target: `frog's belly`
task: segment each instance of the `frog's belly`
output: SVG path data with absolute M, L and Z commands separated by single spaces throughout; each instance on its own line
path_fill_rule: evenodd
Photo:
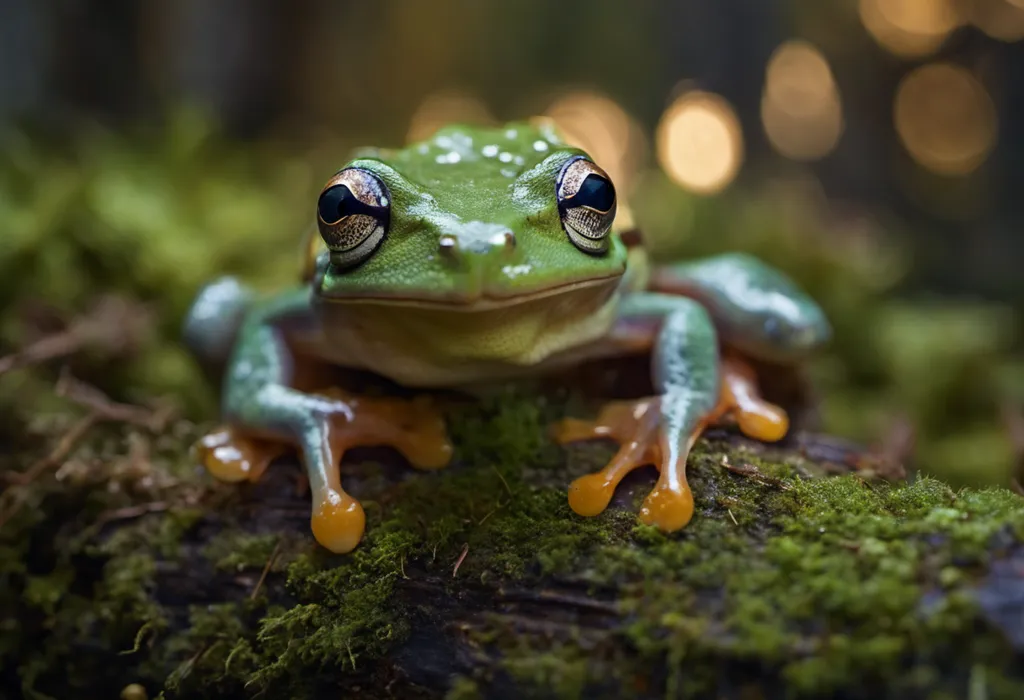
M 595 296 L 592 292 L 587 296 L 568 295 L 540 299 L 502 308 L 474 311 L 414 308 L 394 304 L 345 302 L 326 305 L 322 310 L 322 323 L 314 334 L 295 339 L 301 350 L 327 362 L 352 369 L 368 370 L 409 387 L 448 387 L 527 376 L 593 356 L 599 340 L 607 335 L 615 321 L 619 298 L 615 292 Z

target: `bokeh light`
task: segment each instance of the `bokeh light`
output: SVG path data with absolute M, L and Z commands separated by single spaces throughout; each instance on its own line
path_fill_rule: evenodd
M 963 24 L 964 19 L 955 0 L 859 0 L 859 12 L 862 23 L 878 43 L 893 54 L 904 57 L 921 57 L 931 54 L 941 46 L 951 32 Z
M 411 142 L 429 138 L 441 127 L 454 123 L 481 125 L 493 124 L 497 121 L 483 101 L 468 93 L 455 90 L 443 90 L 427 96 L 412 115 L 406 139 Z
M 963 175 L 971 173 L 983 163 L 993 148 L 997 133 L 997 116 L 992 100 L 980 82 L 967 69 L 947 63 L 935 63 L 917 68 L 904 77 L 897 90 L 894 109 L 895 126 L 902 142 L 913 158 L 924 167 L 936 173 L 947 175 Z
M 1010 42 L 1024 38 L 1024 0 L 972 0 L 970 3 L 969 20 L 973 25 L 989 36 L 998 40 Z
M 832 72 L 825 57 L 812 45 L 806 41 L 793 40 L 782 44 L 771 57 L 766 70 L 765 90 L 762 98 L 761 115 L 767 137 L 777 151 L 788 158 L 804 161 L 820 159 L 835 149 L 843 130 L 843 120 L 841 102 Z
M 612 99 L 598 92 L 578 90 L 561 95 L 550 104 L 542 115 L 553 121 L 567 143 L 584 150 L 610 175 L 620 193 L 628 192 L 643 161 L 646 149 L 646 139 L 639 123 Z
M 681 187 L 698 194 L 711 194 L 720 191 L 733 181 L 742 163 L 744 146 L 741 125 L 731 105 L 721 95 L 695 90 L 678 97 L 663 114 L 657 129 L 656 137 L 658 158 L 663 170 Z

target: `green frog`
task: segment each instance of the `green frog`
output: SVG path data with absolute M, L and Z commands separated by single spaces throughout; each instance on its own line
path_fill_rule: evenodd
M 449 126 L 424 141 L 397 150 L 365 149 L 328 179 L 315 203 L 316 226 L 306 241 L 302 284 L 273 296 L 258 295 L 231 277 L 212 282 L 200 292 L 185 322 L 184 339 L 197 358 L 223 367 L 222 426 L 199 441 L 199 457 L 216 477 L 229 481 L 256 480 L 280 450 L 296 447 L 308 475 L 312 501 L 311 530 L 318 543 L 336 553 L 348 553 L 358 545 L 366 529 L 363 508 L 342 486 L 338 467 L 345 451 L 356 446 L 394 446 L 414 468 L 429 470 L 445 467 L 452 454 L 443 419 L 429 398 L 402 399 L 359 396 L 323 386 L 323 368 L 338 367 L 373 373 L 413 390 L 460 389 L 560 371 L 579 363 L 627 354 L 650 353 L 654 394 L 638 400 L 609 402 L 594 421 L 567 419 L 553 433 L 559 442 L 612 438 L 622 446 L 604 470 L 576 479 L 568 488 L 568 503 L 579 516 L 597 516 L 607 507 L 621 478 L 637 467 L 654 464 L 660 476 L 641 507 L 638 518 L 669 533 L 683 528 L 693 516 L 693 497 L 685 477 L 690 447 L 707 426 L 729 418 L 749 437 L 776 442 L 789 431 L 786 412 L 762 399 L 750 359 L 795 364 L 830 339 L 830 326 L 820 308 L 785 275 L 744 254 L 732 254 L 662 266 L 648 264 L 641 244 L 616 230 L 617 193 L 610 176 L 585 151 L 567 144 L 551 123 L 537 120 L 492 128 Z

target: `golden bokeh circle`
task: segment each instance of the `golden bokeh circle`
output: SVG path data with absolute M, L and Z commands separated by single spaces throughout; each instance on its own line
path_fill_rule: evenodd
M 776 151 L 791 159 L 806 161 L 820 159 L 835 150 L 844 129 L 841 102 L 831 69 L 824 55 L 810 43 L 800 40 L 790 40 L 779 46 L 769 60 L 761 106 L 761 116 L 767 137 Z
M 938 49 L 953 30 L 962 25 L 964 20 L 956 0 L 859 0 L 858 9 L 862 24 L 879 44 L 894 55 L 909 58 L 926 56 Z
M 894 105 L 895 128 L 903 144 L 914 160 L 927 169 L 944 175 L 964 175 L 973 172 L 985 161 L 995 144 L 998 126 L 995 106 L 983 85 L 965 68 L 947 63 L 934 63 L 917 68 L 905 76 L 898 87 Z
M 641 127 L 619 104 L 609 97 L 596 91 L 584 90 L 572 90 L 556 98 L 544 111 L 543 116 L 552 120 L 568 144 L 583 149 L 608 173 L 620 191 L 627 192 L 643 159 L 646 148 L 646 139 Z
M 1012 42 L 1024 38 L 1024 0 L 971 0 L 969 7 L 969 19 L 972 24 L 990 37 L 1006 42 Z
M 407 142 L 415 142 L 430 138 L 441 128 L 454 123 L 476 125 L 493 125 L 497 120 L 481 99 L 469 93 L 457 90 L 441 90 L 427 96 L 420 104 L 412 115 L 407 133 Z
M 739 171 L 743 158 L 744 145 L 741 126 L 734 110 L 727 100 L 717 94 L 695 90 L 678 97 L 663 114 L 656 131 L 657 154 L 660 164 L 671 179 L 685 189 L 700 194 L 711 194 L 721 191 L 733 181 Z

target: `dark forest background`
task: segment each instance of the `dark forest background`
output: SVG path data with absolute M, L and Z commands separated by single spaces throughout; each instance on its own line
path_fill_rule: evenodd
M 490 122 L 547 114 L 606 167 L 620 185 L 623 218 L 634 219 L 664 256 L 695 256 L 732 248 L 748 250 L 791 273 L 820 300 L 838 327 L 833 350 L 814 366 L 829 430 L 884 446 L 903 445 L 920 467 L 956 481 L 1007 482 L 1022 442 L 1013 430 L 1024 394 L 1020 309 L 1023 305 L 1024 0 L 709 0 L 641 1 L 274 0 L 0 0 L 0 301 L 7 312 L 0 328 L 2 346 L 12 352 L 86 310 L 94 299 L 114 291 L 155 308 L 157 332 L 130 362 L 76 368 L 117 397 L 171 394 L 197 415 L 213 415 L 208 390 L 177 344 L 178 323 L 197 287 L 215 275 L 233 271 L 270 284 L 295 279 L 294 252 L 318 188 L 354 145 L 395 145 L 451 121 Z M 24 397 L 48 395 L 52 377 L 22 372 L 0 376 L 0 409 L 28 423 L 42 404 Z

